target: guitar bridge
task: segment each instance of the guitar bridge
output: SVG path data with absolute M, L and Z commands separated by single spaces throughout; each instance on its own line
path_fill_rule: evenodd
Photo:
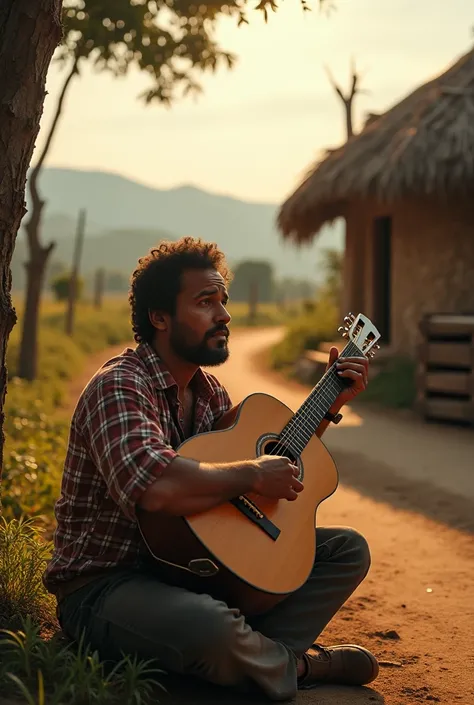
M 263 513 L 260 510 L 257 505 L 252 502 L 244 495 L 241 495 L 237 498 L 235 498 L 229 501 L 243 514 L 270 537 L 272 540 L 276 541 L 281 533 L 280 529 Z

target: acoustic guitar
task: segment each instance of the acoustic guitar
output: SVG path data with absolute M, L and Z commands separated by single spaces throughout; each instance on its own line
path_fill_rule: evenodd
M 333 459 L 315 431 L 347 382 L 338 377 L 333 364 L 325 373 L 295 413 L 278 399 L 263 393 L 250 394 L 236 409 L 230 427 L 196 435 L 182 443 L 177 450 L 181 456 L 211 463 L 231 462 L 272 454 L 288 457 L 299 467 L 299 478 L 306 487 L 296 501 L 276 500 L 252 494 L 242 495 L 202 513 L 184 517 L 174 517 L 141 509 L 137 511 L 138 525 L 145 543 L 150 564 L 164 581 L 200 593 L 207 593 L 250 616 L 267 611 L 306 582 L 313 567 L 316 548 L 316 512 L 319 504 L 337 489 L 338 473 Z M 349 340 L 340 356 L 374 357 L 380 334 L 368 318 L 360 314 L 346 316 L 339 331 Z M 222 419 L 224 427 L 230 420 Z

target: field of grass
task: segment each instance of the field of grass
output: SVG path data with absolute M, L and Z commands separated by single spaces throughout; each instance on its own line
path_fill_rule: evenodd
M 285 337 L 272 349 L 270 356 L 270 363 L 276 369 L 291 376 L 294 364 L 300 355 L 307 349 L 317 349 L 321 342 L 334 340 L 337 336 L 337 329 L 340 324 L 340 313 L 335 303 L 328 299 L 323 299 L 308 305 L 299 314 L 295 315 L 287 326 Z

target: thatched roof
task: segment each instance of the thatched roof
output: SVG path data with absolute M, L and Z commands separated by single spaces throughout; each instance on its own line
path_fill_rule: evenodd
M 300 242 L 309 241 L 325 223 L 343 214 L 345 202 L 373 197 L 385 203 L 409 196 L 426 196 L 470 193 L 474 199 L 474 50 L 471 50 L 440 76 L 420 87 L 388 111 L 368 121 L 360 134 L 353 137 L 340 148 L 328 151 L 323 159 L 314 166 L 301 184 L 282 206 L 278 218 L 278 223 L 284 237 Z

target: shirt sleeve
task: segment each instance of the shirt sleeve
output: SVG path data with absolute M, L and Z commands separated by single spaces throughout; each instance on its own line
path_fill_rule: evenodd
M 155 408 L 156 404 L 153 393 L 137 374 L 116 370 L 107 373 L 96 381 L 87 400 L 82 433 L 92 458 L 103 478 L 111 496 L 128 519 L 135 520 L 137 503 L 148 487 L 154 482 L 164 469 L 177 455 L 176 451 L 167 443 Z

